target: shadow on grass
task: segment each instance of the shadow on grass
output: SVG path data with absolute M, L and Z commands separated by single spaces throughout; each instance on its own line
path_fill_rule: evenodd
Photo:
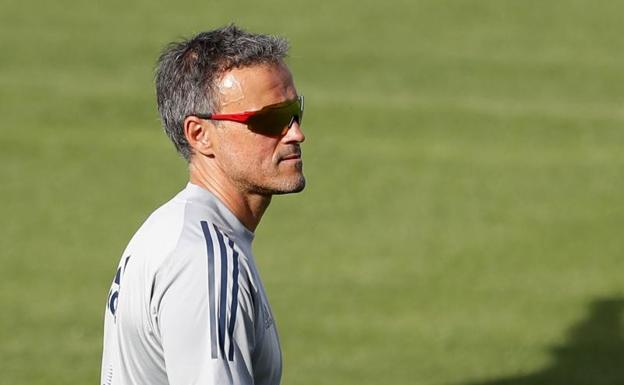
M 551 366 L 537 372 L 529 374 L 480 382 L 471 383 L 466 385 L 624 385 L 624 340 L 623 329 L 624 299 L 619 298 L 598 299 L 590 304 L 588 317 L 572 327 L 569 333 L 568 341 L 562 346 L 552 348 L 553 362 Z

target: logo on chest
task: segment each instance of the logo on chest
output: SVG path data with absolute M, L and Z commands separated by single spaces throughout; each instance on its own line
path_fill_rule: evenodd
M 111 314 L 116 319 L 116 313 L 118 305 L 118 300 L 121 282 L 122 277 L 126 267 L 130 259 L 130 256 L 127 256 L 124 262 L 120 264 L 116 272 L 113 282 L 109 291 L 107 302 L 107 307 Z

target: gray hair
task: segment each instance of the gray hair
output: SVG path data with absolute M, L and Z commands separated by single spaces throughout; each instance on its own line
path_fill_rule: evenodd
M 216 84 L 221 75 L 231 69 L 256 65 L 278 63 L 287 56 L 289 45 L 285 39 L 277 36 L 249 33 L 232 24 L 215 30 L 200 33 L 189 39 L 171 43 L 165 47 L 158 60 L 155 78 L 158 109 L 162 120 L 164 130 L 174 144 L 179 153 L 189 162 L 192 151 L 185 136 L 183 124 L 186 117 L 193 114 L 215 112 L 219 105 Z

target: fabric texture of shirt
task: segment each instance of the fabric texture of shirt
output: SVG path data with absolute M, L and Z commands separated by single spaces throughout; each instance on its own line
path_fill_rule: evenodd
M 210 192 L 190 182 L 184 190 L 154 212 L 134 235 L 122 256 L 109 293 L 105 312 L 104 343 L 101 378 L 101 385 L 235 385 L 279 385 L 282 366 L 280 345 L 271 310 L 251 252 L 253 234 Z

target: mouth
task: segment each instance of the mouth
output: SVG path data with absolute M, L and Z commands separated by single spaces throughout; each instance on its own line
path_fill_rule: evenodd
M 301 154 L 299 153 L 294 153 L 296 154 L 292 154 L 284 156 L 280 159 L 283 161 L 284 160 L 301 160 Z
M 298 148 L 294 148 L 292 152 L 287 153 L 279 158 L 280 161 L 301 161 L 301 157 L 302 155 L 301 150 Z

